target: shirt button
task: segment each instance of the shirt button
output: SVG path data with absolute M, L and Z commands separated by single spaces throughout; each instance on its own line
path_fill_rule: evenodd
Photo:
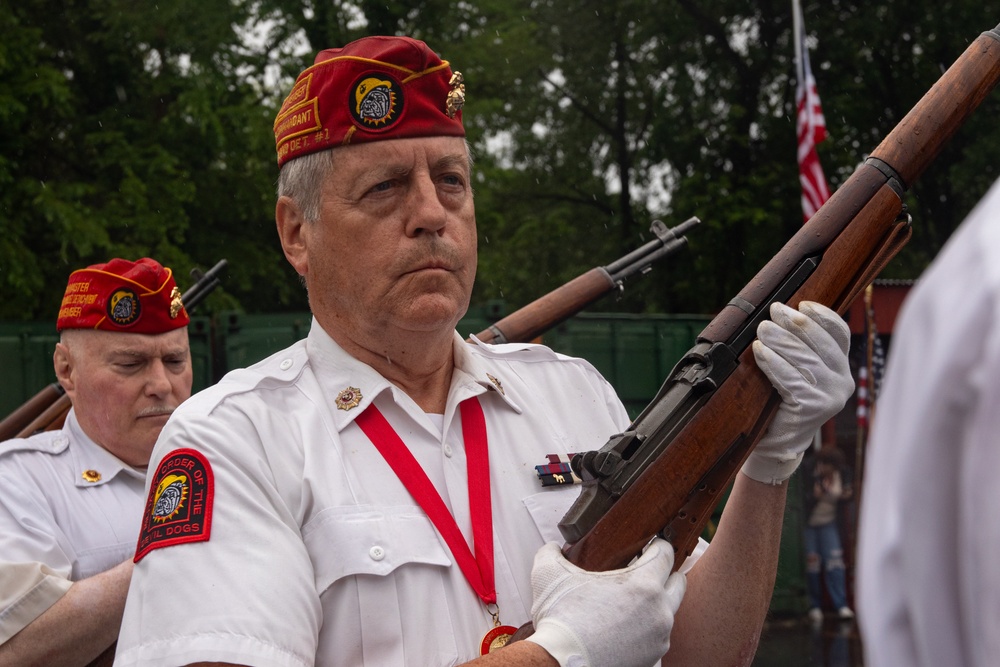
M 286 359 L 281 362 L 279 366 L 281 370 L 287 370 L 293 365 L 293 361 L 290 359 Z
M 445 456 L 451 458 L 453 454 L 453 452 L 452 448 L 449 444 L 445 444 L 443 449 Z
M 385 556 L 385 550 L 380 546 L 376 546 L 370 547 L 369 554 L 372 559 L 376 561 L 381 561 Z

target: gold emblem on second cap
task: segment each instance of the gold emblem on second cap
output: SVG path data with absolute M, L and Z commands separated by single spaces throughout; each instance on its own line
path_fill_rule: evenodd
M 450 118 L 454 118 L 457 112 L 463 108 L 465 103 L 465 91 L 464 78 L 460 71 L 455 71 L 449 81 L 451 89 L 447 95 L 446 102 L 446 113 Z

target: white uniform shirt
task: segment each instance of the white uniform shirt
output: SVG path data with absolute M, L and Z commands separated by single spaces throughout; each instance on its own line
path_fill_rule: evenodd
M 432 524 L 354 420 L 373 401 L 416 457 L 471 544 L 466 464 L 458 404 L 478 395 L 488 429 L 496 585 L 501 622 L 516 627 L 528 621 L 531 603 L 530 571 L 536 550 L 547 541 L 563 542 L 556 525 L 580 491 L 578 485 L 542 488 L 534 469 L 554 453 L 566 460 L 570 453 L 598 448 L 630 421 L 612 389 L 590 364 L 533 345 L 470 346 L 455 334 L 456 370 L 443 419 L 444 431 L 405 394 L 367 366 L 345 354 L 314 321 L 308 338 L 246 370 L 230 373 L 222 382 L 187 401 L 164 428 L 151 460 L 156 462 L 178 448 L 195 448 L 204 454 L 215 476 L 209 540 L 152 549 L 135 566 L 115 665 L 177 665 L 202 659 L 265 666 L 334 665 L 445 666 L 478 657 L 480 641 L 493 624 L 490 614 L 464 577 Z M 336 409 L 339 394 L 352 388 L 360 391 L 361 402 L 351 410 Z
M 859 620 L 863 634 L 866 666 L 939 667 L 945 665 L 984 667 L 996 665 L 1000 651 L 1000 527 L 995 515 L 1000 505 L 1000 211 L 999 181 L 959 228 L 912 291 L 902 309 L 893 338 L 882 392 L 878 399 L 864 473 L 859 541 L 858 580 Z
M 0 594 L 0 644 L 10 638 L 61 598 L 72 582 L 104 572 L 134 555 L 145 497 L 144 492 L 145 473 L 128 466 L 87 437 L 80 427 L 71 409 L 61 430 L 42 433 L 26 439 L 13 439 L 0 443 L 0 581 L 11 582 Z

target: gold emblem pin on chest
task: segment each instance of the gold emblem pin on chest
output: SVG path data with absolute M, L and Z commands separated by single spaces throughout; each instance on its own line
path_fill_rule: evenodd
M 339 410 L 350 410 L 358 406 L 363 396 L 359 388 L 349 387 L 339 393 L 335 401 Z

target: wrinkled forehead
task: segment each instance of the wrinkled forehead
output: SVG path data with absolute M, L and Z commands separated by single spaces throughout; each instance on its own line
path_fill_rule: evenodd
M 414 166 L 421 164 L 462 166 L 467 170 L 471 168 L 471 157 L 467 143 L 464 138 L 446 136 L 434 136 L 400 139 L 339 147 L 331 150 L 331 159 L 335 169 L 372 169 Z
M 83 356 L 96 358 L 115 354 L 153 356 L 168 354 L 185 353 L 189 351 L 189 338 L 188 331 L 186 327 L 157 334 L 128 333 L 100 330 L 82 329 L 73 329 L 62 331 L 60 341 L 75 352 L 80 352 Z

